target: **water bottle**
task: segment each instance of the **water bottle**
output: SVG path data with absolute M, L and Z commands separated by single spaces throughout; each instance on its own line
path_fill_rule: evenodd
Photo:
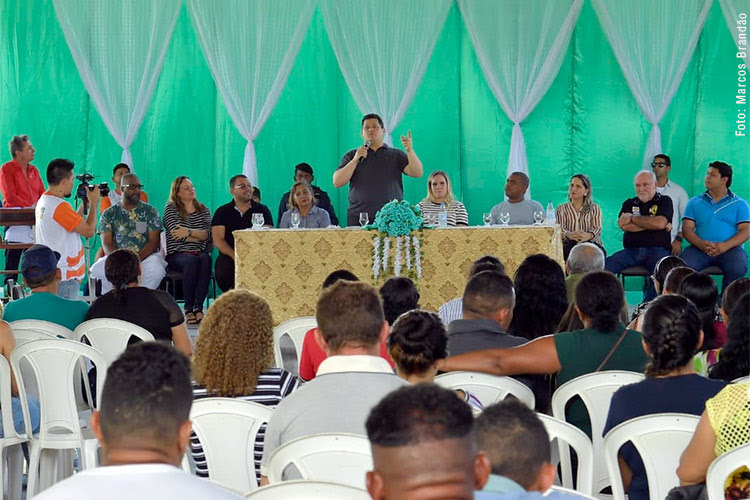
M 441 203 L 438 215 L 438 226 L 442 228 L 444 228 L 448 226 L 448 220 L 447 211 L 445 203 Z
M 549 224 L 555 224 L 556 222 L 556 218 L 555 209 L 552 201 L 550 200 L 549 199 L 546 209 L 546 218 L 545 222 Z

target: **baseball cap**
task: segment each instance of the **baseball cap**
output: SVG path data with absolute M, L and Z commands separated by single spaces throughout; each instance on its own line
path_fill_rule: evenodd
M 45 245 L 35 244 L 28 249 L 23 253 L 21 265 L 21 271 L 24 277 L 32 279 L 46 275 L 56 270 L 58 261 L 60 258 L 60 253 L 54 251 Z

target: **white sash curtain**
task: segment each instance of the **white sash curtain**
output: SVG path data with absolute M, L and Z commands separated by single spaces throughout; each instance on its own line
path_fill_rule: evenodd
M 743 52 L 746 54 L 740 59 L 744 59 L 745 64 L 750 66 L 750 46 L 748 46 L 748 39 L 750 39 L 748 27 L 750 23 L 750 0 L 719 0 L 723 14 L 738 52 Z M 740 45 L 740 33 L 744 34 L 745 44 Z M 739 16 L 741 13 L 746 17 L 741 20 Z M 742 24 L 738 24 L 738 21 L 742 21 Z M 749 68 L 745 68 L 747 72 Z
M 374 112 L 379 114 L 384 122 L 386 132 L 385 143 L 392 144 L 391 132 L 397 127 L 412 100 L 426 68 L 450 8 L 452 0 L 381 0 L 374 2 L 370 0 L 321 0 L 320 6 L 330 41 L 350 91 L 363 114 Z
M 98 0 L 53 0 L 54 7 L 72 56 L 85 87 L 108 130 L 123 150 L 121 161 L 133 167 L 133 159 L 129 148 L 136 136 L 152 97 L 181 5 L 181 0 L 119 0 L 114 2 Z
M 256 154 L 253 142 L 257 137 L 276 104 L 286 82 L 310 22 L 315 5 L 314 0 L 224 0 L 220 3 L 213 0 L 188 0 L 187 5 L 205 57 L 228 112 L 239 132 L 247 142 L 243 160 L 243 173 L 248 176 L 254 186 L 258 185 Z
M 582 0 L 459 0 L 457 1 L 486 81 L 504 112 L 514 123 L 512 133 L 507 174 L 518 171 L 528 175 L 528 162 L 520 123 L 524 121 L 548 90 L 558 72 L 565 54 L 582 5 Z
M 612 0 L 591 0 L 603 30 L 611 46 L 640 110 L 652 125 L 647 141 L 642 162 L 642 169 L 649 169 L 654 155 L 662 153 L 660 122 L 680 85 L 684 73 L 693 53 L 710 7 L 712 0 Z

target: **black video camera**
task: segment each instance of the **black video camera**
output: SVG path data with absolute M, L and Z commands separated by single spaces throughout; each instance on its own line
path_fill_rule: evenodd
M 90 184 L 94 177 L 91 173 L 84 173 L 76 176 L 76 179 L 80 180 L 76 193 L 76 198 L 83 200 L 87 200 L 86 190 L 92 191 L 94 188 L 98 187 L 101 196 L 104 197 L 109 194 L 109 187 L 106 182 L 96 185 Z

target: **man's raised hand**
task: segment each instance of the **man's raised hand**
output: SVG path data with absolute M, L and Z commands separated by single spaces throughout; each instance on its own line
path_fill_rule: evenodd
M 401 141 L 402 145 L 406 151 L 407 153 L 412 151 L 412 139 L 411 132 L 409 129 L 406 136 L 401 135 Z

